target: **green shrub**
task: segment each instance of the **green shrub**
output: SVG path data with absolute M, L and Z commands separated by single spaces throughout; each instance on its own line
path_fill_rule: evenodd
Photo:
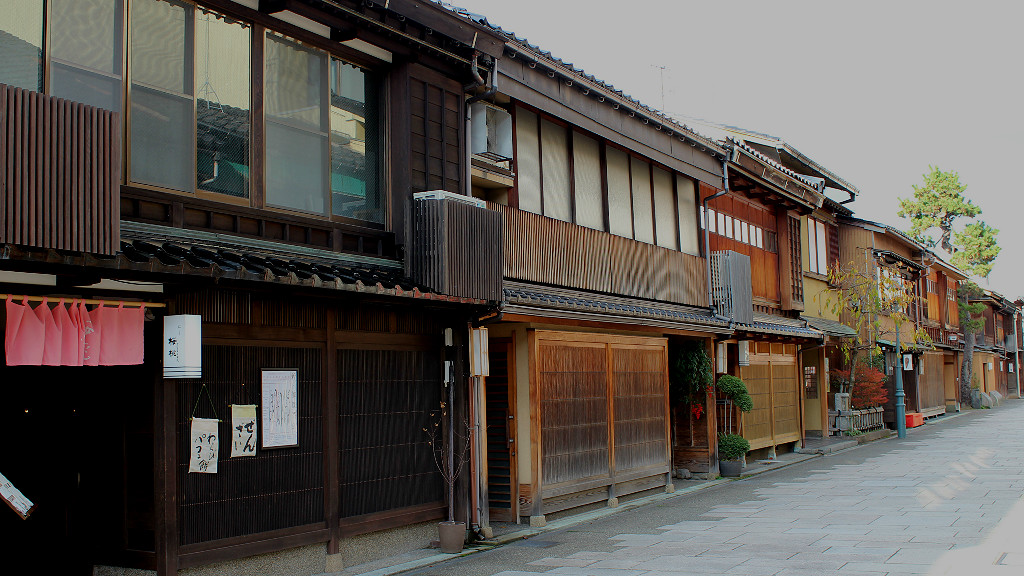
M 717 382 L 716 388 L 724 394 L 743 412 L 750 412 L 753 407 L 753 401 L 744 383 L 740 378 L 730 375 L 722 375 Z
M 722 460 L 738 460 L 744 456 L 750 449 L 750 444 L 742 435 L 732 434 L 720 435 L 718 442 L 719 458 Z

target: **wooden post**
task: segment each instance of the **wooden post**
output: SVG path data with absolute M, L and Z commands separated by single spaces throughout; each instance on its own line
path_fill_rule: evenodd
M 330 533 L 327 554 L 337 554 L 340 550 L 340 541 L 342 537 L 340 523 L 340 485 L 339 407 L 337 344 L 338 312 L 336 307 L 328 306 L 326 318 L 326 338 L 324 358 L 322 392 L 323 427 L 324 441 L 325 516 Z
M 535 329 L 527 329 L 528 347 L 528 359 L 530 379 L 529 384 L 530 397 L 531 449 L 532 468 L 531 473 L 531 495 L 533 500 L 530 515 L 531 525 L 538 524 L 543 525 L 545 522 L 543 510 L 542 481 L 541 467 L 542 461 L 541 449 L 542 445 L 541 430 L 541 405 L 539 345 Z
M 708 444 L 709 470 L 709 475 L 717 475 L 719 472 L 717 441 L 718 432 L 717 427 L 717 401 L 715 393 L 707 394 L 705 401 L 706 405 L 705 407 L 707 416 L 706 420 Z M 714 378 L 714 367 L 716 362 L 715 353 L 715 348 L 713 339 L 709 338 L 705 340 L 708 351 L 708 355 L 711 360 L 712 374 L 712 378 Z
M 178 525 L 176 479 L 177 456 L 176 451 L 176 380 L 162 378 L 161 372 L 154 375 L 154 432 L 155 473 L 154 477 L 155 519 L 155 542 L 158 576 L 177 576 L 178 568 Z

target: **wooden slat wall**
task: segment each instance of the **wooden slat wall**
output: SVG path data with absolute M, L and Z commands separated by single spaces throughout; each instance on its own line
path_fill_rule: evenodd
M 318 348 L 283 348 L 271 346 L 207 346 L 203 347 L 203 379 L 178 385 L 178 455 L 177 459 L 180 545 L 185 545 L 313 524 L 324 520 L 324 466 L 321 385 L 322 350 Z M 259 444 L 256 457 L 230 458 L 231 419 L 228 404 L 261 404 L 261 369 L 298 369 L 299 417 L 299 443 L 297 447 L 265 450 Z M 190 443 L 190 419 L 195 408 L 195 417 L 220 418 L 221 453 L 216 474 L 189 473 Z M 200 398 L 201 384 L 205 384 L 217 413 L 213 412 L 205 393 Z
M 339 350 L 337 354 L 339 381 L 340 517 L 344 518 L 438 502 L 444 493 L 445 485 L 435 463 L 425 430 L 440 418 L 438 411 L 442 396 L 440 357 L 438 350 Z
M 779 302 L 779 253 L 768 250 L 767 235 L 776 232 L 777 223 L 774 213 L 764 206 L 734 194 L 730 194 L 710 202 L 711 209 L 756 226 L 765 231 L 764 249 L 714 233 L 709 233 L 710 251 L 730 250 L 749 256 L 751 260 L 752 282 L 752 295 L 756 298 L 775 302 Z M 721 191 L 702 183 L 700 189 L 701 200 Z
M 744 381 L 753 400 L 754 407 L 750 412 L 743 415 L 742 434 L 751 443 L 751 449 L 764 448 L 802 439 L 802 432 L 800 420 L 800 409 L 801 380 L 799 376 L 795 345 L 778 343 L 758 342 L 755 349 L 751 350 L 749 366 L 739 367 L 739 377 Z
M 119 114 L 46 95 L 0 84 L 0 242 L 39 247 L 113 255 L 119 248 L 120 121 Z
M 751 366 L 739 367 L 739 377 L 744 381 L 753 400 L 753 410 L 743 415 L 743 435 L 750 443 L 752 450 L 772 445 L 771 400 L 771 366 L 766 364 L 755 364 L 751 362 Z
M 666 371 L 664 349 L 654 349 L 613 346 L 611 350 L 614 417 L 614 449 L 616 474 L 640 468 L 667 464 L 668 446 L 665 400 L 665 377 Z
M 411 144 L 409 161 L 411 168 L 411 191 L 442 190 L 459 193 L 465 180 L 463 145 L 464 122 L 462 88 L 457 82 L 419 66 L 410 66 Z
M 489 203 L 490 208 L 503 214 L 505 219 L 504 238 L 504 274 L 506 278 L 544 283 L 567 287 L 664 301 L 703 307 L 707 305 L 705 264 L 703 258 L 537 215 L 499 204 Z
M 918 402 L 919 410 L 929 416 L 944 413 L 946 404 L 944 376 L 944 354 L 940 352 L 924 352 L 920 360 L 924 363 L 924 374 L 918 376 Z
M 542 482 L 546 486 L 568 482 L 588 477 L 609 475 L 608 383 L 606 349 L 604 344 L 567 343 L 563 345 L 541 345 L 540 374 L 542 454 Z

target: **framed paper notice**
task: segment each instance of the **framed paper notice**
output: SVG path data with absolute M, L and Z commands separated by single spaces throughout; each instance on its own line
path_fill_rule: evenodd
M 298 447 L 298 408 L 297 385 L 297 370 L 262 370 L 262 414 L 261 423 L 263 448 Z

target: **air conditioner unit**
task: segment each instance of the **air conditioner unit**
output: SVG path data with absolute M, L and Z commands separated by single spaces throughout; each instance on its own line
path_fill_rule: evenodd
M 442 190 L 435 190 L 431 191 L 417 192 L 413 194 L 414 201 L 427 200 L 446 200 L 458 202 L 479 208 L 486 208 L 486 201 L 482 199 Z
M 471 129 L 472 153 L 496 162 L 510 160 L 513 156 L 512 118 L 510 113 L 499 107 L 483 102 L 476 102 L 471 105 L 472 124 Z

